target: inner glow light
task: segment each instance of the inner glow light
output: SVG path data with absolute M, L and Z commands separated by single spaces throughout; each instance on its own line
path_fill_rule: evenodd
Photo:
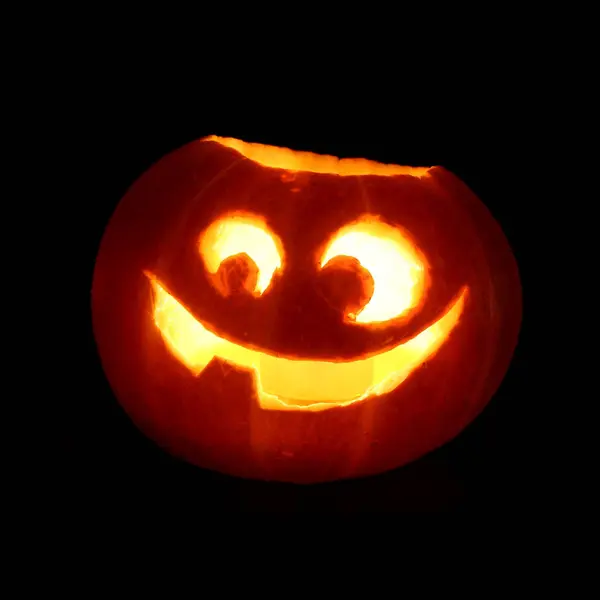
M 317 361 L 282 357 L 241 346 L 218 336 L 194 318 L 151 274 L 147 274 L 151 282 L 154 294 L 153 319 L 167 347 L 194 375 L 198 376 L 215 356 L 235 366 L 253 371 L 257 397 L 261 407 L 270 410 L 322 410 L 349 404 L 392 391 L 426 360 L 434 354 L 448 337 L 460 319 L 467 291 L 465 287 L 440 319 L 411 340 L 392 349 L 367 358 L 350 361 Z
M 418 167 L 384 164 L 364 159 L 346 158 L 342 159 L 332 156 L 315 154 L 310 152 L 296 151 L 290 149 L 246 142 L 234 138 L 214 136 L 208 136 L 203 140 L 217 142 L 222 145 L 235 150 L 248 159 L 267 167 L 276 168 L 293 171 L 301 171 L 332 174 L 344 176 L 353 175 L 378 175 L 382 176 L 407 175 L 418 177 L 425 177 L 431 167 Z
M 374 282 L 374 290 L 371 299 L 357 314 L 349 316 L 358 323 L 383 322 L 397 317 L 419 304 L 423 294 L 424 280 L 424 259 L 413 244 L 396 228 L 369 217 L 363 217 L 359 222 L 351 224 L 341 229 L 327 247 L 320 262 L 321 268 L 338 255 L 356 258 L 362 266 L 370 272 Z
M 208 272 L 216 274 L 223 259 L 243 253 L 248 255 L 255 263 L 259 271 L 254 293 L 258 295 L 262 294 L 268 287 L 276 270 L 281 268 L 283 251 L 282 246 L 278 239 L 260 218 L 244 214 L 230 214 L 218 219 L 209 226 L 200 237 L 199 249 Z

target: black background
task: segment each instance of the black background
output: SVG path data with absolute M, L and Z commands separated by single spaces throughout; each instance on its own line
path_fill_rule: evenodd
M 415 109 L 403 105 L 400 97 L 387 98 L 387 103 L 350 101 L 339 94 L 309 93 L 299 100 L 293 92 L 257 99 L 251 85 L 239 86 L 234 94 L 216 97 L 210 90 L 200 90 L 190 96 L 180 91 L 122 89 L 114 82 L 99 100 L 89 88 L 73 100 L 79 111 L 69 119 L 74 128 L 60 160 L 68 167 L 69 219 L 76 225 L 72 276 L 77 282 L 83 325 L 78 331 L 73 360 L 81 363 L 76 384 L 70 388 L 61 411 L 58 431 L 60 490 L 71 504 L 84 505 L 131 502 L 140 507 L 163 502 L 190 503 L 198 510 L 290 513 L 313 512 L 350 513 L 376 511 L 396 512 L 485 511 L 523 507 L 535 493 L 535 399 L 528 376 L 528 285 L 531 275 L 531 179 L 526 167 L 532 134 L 526 102 L 518 110 L 482 97 L 480 89 L 466 100 L 434 103 Z M 502 226 L 519 264 L 524 296 L 524 320 L 516 353 L 504 382 L 484 412 L 453 441 L 410 465 L 376 477 L 309 486 L 244 481 L 201 470 L 170 457 L 139 433 L 120 408 L 102 372 L 91 329 L 90 294 L 95 254 L 109 217 L 128 187 L 160 157 L 188 142 L 210 133 L 343 157 L 362 157 L 389 163 L 446 167 L 466 182 L 485 203 Z

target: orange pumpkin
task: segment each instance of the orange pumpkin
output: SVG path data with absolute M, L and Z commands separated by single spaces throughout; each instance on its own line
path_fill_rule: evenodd
M 521 292 L 516 264 L 503 233 L 486 208 L 462 182 L 441 167 L 419 168 L 386 165 L 360 159 L 340 159 L 211 136 L 184 146 L 156 163 L 128 191 L 110 220 L 97 255 L 92 294 L 93 327 L 103 367 L 117 398 L 137 426 L 169 452 L 200 466 L 243 477 L 309 483 L 373 474 L 403 465 L 453 438 L 482 410 L 503 378 L 515 347 L 521 318 Z

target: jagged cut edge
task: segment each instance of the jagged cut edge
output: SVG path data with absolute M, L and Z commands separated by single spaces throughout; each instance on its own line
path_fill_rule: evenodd
M 291 171 L 301 171 L 326 174 L 333 174 L 342 176 L 373 175 L 385 176 L 406 175 L 421 178 L 427 175 L 433 167 L 418 167 L 387 164 L 360 158 L 340 158 L 328 155 L 321 155 L 304 151 L 296 151 L 286 148 L 246 142 L 234 138 L 213 135 L 203 138 L 203 141 L 212 141 L 235 150 L 250 160 L 267 167 Z

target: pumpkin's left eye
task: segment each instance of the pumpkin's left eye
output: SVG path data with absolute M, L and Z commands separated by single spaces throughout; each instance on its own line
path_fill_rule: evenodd
M 387 321 L 398 317 L 418 306 L 423 298 L 426 279 L 426 261 L 415 245 L 406 234 L 399 229 L 380 221 L 375 217 L 364 216 L 359 220 L 342 228 L 329 240 L 318 264 L 322 270 L 329 264 L 335 265 L 337 257 L 346 257 L 352 259 L 370 275 L 372 288 L 369 301 L 358 310 L 347 312 L 346 318 L 357 323 L 373 323 Z
M 201 235 L 199 241 L 199 251 L 208 272 L 213 275 L 221 274 L 220 278 L 215 279 L 218 289 L 224 293 L 235 291 L 236 287 L 244 288 L 256 296 L 262 295 L 268 288 L 276 271 L 282 269 L 283 253 L 282 245 L 279 239 L 268 227 L 262 219 L 249 214 L 230 214 L 215 220 Z

